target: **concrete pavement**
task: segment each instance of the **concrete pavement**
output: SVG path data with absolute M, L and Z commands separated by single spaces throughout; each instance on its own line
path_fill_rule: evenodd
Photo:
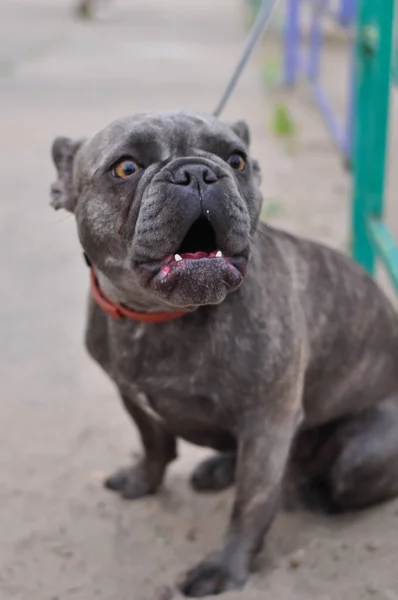
M 227 520 L 231 493 L 210 497 L 194 495 L 188 488 L 186 477 L 203 452 L 183 444 L 180 459 L 171 468 L 161 496 L 132 504 L 124 503 L 100 487 L 104 474 L 128 461 L 130 451 L 139 452 L 139 441 L 120 405 L 112 385 L 87 357 L 82 344 L 85 299 L 88 281 L 71 216 L 50 211 L 48 188 L 55 175 L 48 154 L 53 137 L 62 134 L 79 137 L 90 134 L 117 116 L 155 108 L 213 109 L 239 53 L 244 38 L 242 4 L 239 0 L 203 0 L 197 3 L 184 0 L 118 0 L 104 21 L 80 24 L 71 18 L 71 3 L 64 0 L 3 0 L 0 10 L 0 261 L 1 283 L 0 324 L 0 379 L 1 383 L 0 426 L 0 600 L 157 600 L 155 591 L 216 546 Z M 280 515 L 257 573 L 242 594 L 230 593 L 224 597 L 251 600 L 396 598 L 398 544 L 397 540 L 398 504 L 394 503 L 359 516 L 331 520 L 304 514 Z M 291 156 L 269 131 L 270 109 L 276 97 L 265 94 L 256 61 L 252 61 L 225 113 L 225 119 L 246 118 L 253 129 L 253 151 L 263 167 L 265 198 L 277 199 L 281 210 L 272 222 L 345 249 L 347 243 L 348 179 L 306 92 L 300 91 L 291 102 L 301 128 L 299 150 Z M 298 568 L 291 554 L 302 548 Z

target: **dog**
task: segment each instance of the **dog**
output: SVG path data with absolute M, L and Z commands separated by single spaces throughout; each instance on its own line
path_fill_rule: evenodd
M 186 596 L 203 597 L 243 586 L 280 504 L 289 472 L 321 491 L 330 510 L 356 510 L 398 495 L 398 322 L 397 313 L 373 280 L 351 259 L 321 245 L 281 232 L 259 221 L 262 202 L 260 167 L 249 155 L 250 133 L 243 120 L 229 125 L 207 114 L 184 112 L 158 112 L 119 119 L 86 141 L 56 138 L 51 149 L 58 176 L 51 190 L 53 208 L 74 212 L 80 241 L 90 269 L 91 289 L 86 337 L 87 351 L 116 384 L 125 407 L 140 431 L 144 452 L 139 464 L 119 470 L 105 481 L 107 487 L 129 500 L 155 493 L 161 486 L 168 464 L 177 457 L 177 438 L 216 450 L 215 455 L 196 467 L 191 483 L 197 491 L 217 491 L 236 483 L 235 498 L 228 529 L 219 548 L 179 578 L 178 587 Z

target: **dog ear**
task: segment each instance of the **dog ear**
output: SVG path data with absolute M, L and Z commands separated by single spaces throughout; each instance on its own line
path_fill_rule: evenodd
M 246 122 L 242 120 L 237 121 L 231 125 L 231 128 L 238 137 L 244 142 L 246 146 L 250 146 L 250 131 L 248 126 Z
M 73 165 L 75 156 L 83 141 L 74 141 L 69 138 L 63 137 L 57 137 L 52 144 L 52 158 L 57 171 L 58 180 L 51 185 L 51 205 L 57 210 L 61 208 L 73 212 L 76 200 L 73 190 Z

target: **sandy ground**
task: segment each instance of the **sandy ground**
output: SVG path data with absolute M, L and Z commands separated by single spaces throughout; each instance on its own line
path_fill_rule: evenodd
M 181 457 L 170 469 L 164 490 L 157 498 L 126 504 L 100 486 L 104 474 L 127 461 L 130 453 L 139 451 L 139 440 L 122 409 L 112 385 L 86 356 L 82 343 L 87 274 L 77 243 L 73 219 L 50 210 L 48 189 L 54 175 L 48 152 L 52 140 L 58 133 L 79 137 L 93 132 L 117 116 L 151 108 L 213 109 L 244 37 L 242 6 L 240 0 L 203 0 L 197 3 L 184 0 L 119 0 L 105 20 L 92 24 L 79 24 L 70 19 L 69 3 L 63 0 L 2 0 L 0 27 L 0 270 L 1 274 L 0 415 L 0 600 L 159 600 L 159 589 L 217 545 L 227 520 L 232 493 L 200 497 L 189 490 L 186 477 L 204 452 L 182 444 Z M 263 600 L 392 600 L 398 597 L 398 501 L 364 513 L 332 519 L 305 513 L 280 514 L 270 536 L 258 570 L 243 592 L 226 594 L 224 599 Z M 250 65 L 224 117 L 232 119 L 245 116 L 253 129 L 253 153 L 260 159 L 264 174 L 264 195 L 269 201 L 268 219 L 287 228 L 346 250 L 348 241 L 349 179 L 304 85 L 289 100 L 300 131 L 296 151 L 292 154 L 269 130 L 270 109 L 278 96 L 264 93 L 258 62 Z M 344 75 L 332 69 L 345 59 L 337 50 L 332 52 L 329 83 L 343 108 Z

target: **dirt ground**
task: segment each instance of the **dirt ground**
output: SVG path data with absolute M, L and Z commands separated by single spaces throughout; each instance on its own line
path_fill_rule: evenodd
M 48 155 L 51 141 L 58 134 L 80 137 L 95 131 L 117 116 L 154 108 L 213 109 L 244 39 L 244 20 L 241 0 L 203 0 L 197 3 L 184 0 L 117 0 L 105 18 L 94 23 L 77 23 L 71 16 L 67 0 L 2 0 L 0 11 L 0 263 L 1 280 L 0 409 L 0 600 L 160 600 L 160 586 L 171 583 L 180 573 L 217 545 L 226 523 L 233 492 L 212 496 L 194 495 L 186 480 L 195 463 L 206 453 L 182 443 L 180 459 L 171 466 L 164 489 L 158 497 L 127 504 L 101 488 L 104 474 L 128 461 L 130 452 L 139 452 L 139 440 L 122 409 L 112 385 L 84 353 L 82 337 L 88 279 L 77 241 L 72 217 L 50 211 L 48 188 L 55 175 Z M 279 514 L 256 572 L 243 592 L 226 593 L 225 600 L 392 600 L 398 597 L 398 501 L 358 514 L 330 519 L 303 512 Z M 305 84 L 287 98 L 299 132 L 293 148 L 275 137 L 269 128 L 271 108 L 281 95 L 264 89 L 258 61 L 251 62 L 225 114 L 225 119 L 246 118 L 253 129 L 253 152 L 260 160 L 264 173 L 265 218 L 296 233 L 319 239 L 344 250 L 348 247 L 349 181 Z M 327 81 L 342 108 L 344 104 L 344 52 L 328 50 Z

